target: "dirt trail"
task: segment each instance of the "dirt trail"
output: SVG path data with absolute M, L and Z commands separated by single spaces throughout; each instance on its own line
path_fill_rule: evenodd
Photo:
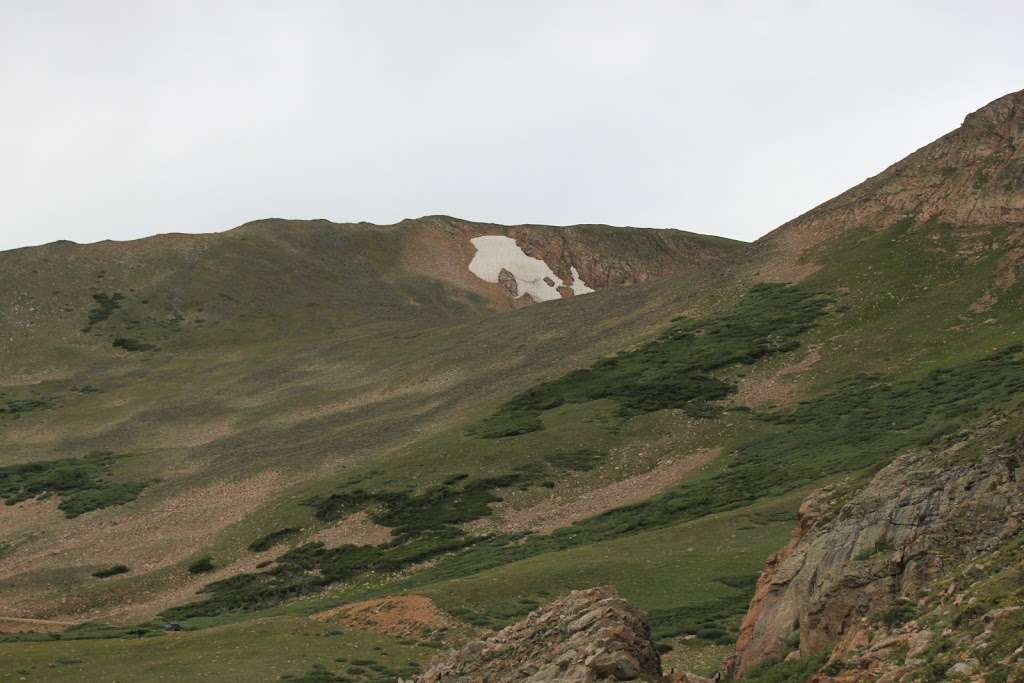
M 77 624 L 77 622 L 58 621 L 53 620 L 37 619 L 1 616 L 0 617 L 0 621 L 37 624 L 69 626 L 73 626 Z

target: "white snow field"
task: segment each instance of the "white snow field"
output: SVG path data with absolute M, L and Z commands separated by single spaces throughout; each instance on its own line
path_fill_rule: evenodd
M 558 288 L 566 285 L 543 260 L 531 257 L 524 253 L 512 237 L 495 235 L 475 237 L 471 241 L 477 251 L 469 265 L 469 270 L 478 277 L 487 282 L 498 283 L 501 270 L 509 271 L 515 278 L 518 290 L 516 299 L 527 294 L 536 302 L 547 301 L 562 298 Z M 570 286 L 575 294 L 583 294 L 595 291 L 583 282 L 574 266 L 572 268 L 573 281 Z M 545 278 L 554 283 L 549 285 Z

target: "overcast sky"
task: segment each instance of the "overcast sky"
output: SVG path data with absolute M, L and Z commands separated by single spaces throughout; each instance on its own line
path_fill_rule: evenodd
M 0 0 L 0 249 L 66 239 L 83 242 L 174 232 L 217 232 L 256 218 L 272 216 L 386 223 L 435 212 L 504 223 L 601 223 L 681 228 L 751 240 L 872 174 L 959 124 L 966 113 L 1024 85 L 1024 1 L 832 2 L 454 2 L 192 2 Z

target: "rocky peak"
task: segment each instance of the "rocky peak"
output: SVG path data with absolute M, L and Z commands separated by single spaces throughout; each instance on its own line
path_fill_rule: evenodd
M 533 612 L 521 621 L 466 645 L 435 662 L 415 683 L 487 683 L 563 681 L 567 683 L 588 683 L 600 681 L 661 680 L 660 658 L 651 639 L 650 629 L 638 609 L 618 595 L 612 586 L 578 591 Z
M 1020 152 L 1020 144 L 1024 137 L 1024 89 L 1001 97 L 965 117 L 963 124 L 964 129 L 997 135 L 1006 139 Z
M 932 221 L 954 226 L 961 240 L 970 241 L 992 226 L 1024 226 L 1024 90 L 1002 97 L 968 115 L 960 127 L 918 150 L 869 179 L 779 227 L 756 243 L 762 255 L 759 264 L 761 271 L 776 273 L 771 279 L 796 281 L 816 270 L 815 262 L 821 245 L 850 231 L 881 231 L 901 222 L 917 225 Z

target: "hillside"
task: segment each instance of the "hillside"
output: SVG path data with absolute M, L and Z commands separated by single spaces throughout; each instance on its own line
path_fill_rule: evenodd
M 215 236 L 169 236 L 122 245 L 55 245 L 0 254 L 19 286 L 4 289 L 0 463 L 2 616 L 61 622 L 31 626 L 62 635 L 13 634 L 0 650 L 30 680 L 253 680 L 362 681 L 410 678 L 450 646 L 495 642 L 484 630 L 505 627 L 572 591 L 610 585 L 645 612 L 663 671 L 724 672 L 760 681 L 803 680 L 815 673 L 843 681 L 975 675 L 1019 679 L 1022 653 L 1009 646 L 1019 625 L 1019 415 L 1024 379 L 1021 257 L 1024 216 L 1024 90 L 971 113 L 960 128 L 749 246 L 689 234 L 601 227 L 502 227 L 433 216 L 388 227 L 266 220 Z M 460 680 L 435 673 L 462 660 L 440 657 L 428 680 Z M 534 660 L 547 656 L 533 641 L 514 652 Z M 33 622 L 6 621 L 13 633 Z
M 388 227 L 266 220 L 216 235 L 159 237 L 123 244 L 55 245 L 0 254 L 16 288 L 3 291 L 5 300 L 0 464 L 13 468 L 36 462 L 66 463 L 72 475 L 100 481 L 77 496 L 101 498 L 70 509 L 61 498 L 8 493 L 6 499 L 28 498 L 5 510 L 4 602 L 20 616 L 71 619 L 109 614 L 104 605 L 143 601 L 136 615 L 154 616 L 159 607 L 150 592 L 187 595 L 209 578 L 183 572 L 183 565 L 215 538 L 298 485 L 331 476 L 363 458 L 387 452 L 533 380 L 593 358 L 645 329 L 635 320 L 659 321 L 667 315 L 627 290 L 616 298 L 584 303 L 572 313 L 529 307 L 509 318 L 493 315 L 528 304 L 530 296 L 513 297 L 499 284 L 485 282 L 470 271 L 476 235 L 514 235 L 526 252 L 542 255 L 555 274 L 575 271 L 598 291 L 684 273 L 693 277 L 742 244 L 680 232 L 608 228 L 505 227 L 430 217 Z M 135 568 L 130 579 L 147 585 L 129 597 L 110 593 L 90 575 L 115 555 Z M 76 464 L 91 451 L 112 453 L 96 468 Z M 102 484 L 112 478 L 130 490 Z M 530 334 L 510 336 L 517 325 Z

